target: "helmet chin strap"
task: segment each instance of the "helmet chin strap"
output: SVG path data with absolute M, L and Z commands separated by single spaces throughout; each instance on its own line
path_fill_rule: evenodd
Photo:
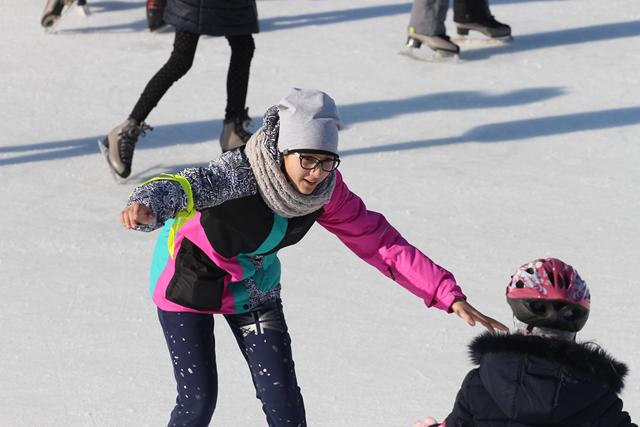
M 516 331 L 524 335 L 530 335 L 543 337 L 560 339 L 568 341 L 576 341 L 576 332 L 565 331 L 551 328 L 542 327 L 538 327 L 521 322 L 519 319 L 517 319 L 514 314 L 513 319 L 514 327 Z

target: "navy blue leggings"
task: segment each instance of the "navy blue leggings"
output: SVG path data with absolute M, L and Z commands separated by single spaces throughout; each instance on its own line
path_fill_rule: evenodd
M 249 313 L 224 316 L 232 331 L 251 372 L 257 398 L 261 400 L 268 427 L 306 427 L 304 404 L 296 378 L 290 340 L 280 301 L 257 308 Z M 213 315 L 183 312 L 169 312 L 158 309 L 158 313 L 170 353 L 177 385 L 177 395 L 176 404 L 171 414 L 169 426 L 180 426 L 199 427 L 208 426 L 216 405 L 218 390 L 215 351 L 215 340 L 213 332 L 214 319 Z

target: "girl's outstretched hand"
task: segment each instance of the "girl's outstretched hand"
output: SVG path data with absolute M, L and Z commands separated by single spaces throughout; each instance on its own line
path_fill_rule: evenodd
M 471 326 L 475 326 L 476 322 L 481 323 L 484 327 L 493 332 L 497 329 L 503 331 L 508 331 L 508 327 L 500 322 L 482 314 L 466 301 L 464 300 L 457 300 L 451 305 L 451 310 L 465 321 Z
M 152 211 L 146 205 L 139 203 L 135 203 L 128 206 L 120 212 L 120 220 L 123 226 L 128 229 L 132 229 L 139 225 L 146 224 L 152 224 L 156 222 L 156 218 Z

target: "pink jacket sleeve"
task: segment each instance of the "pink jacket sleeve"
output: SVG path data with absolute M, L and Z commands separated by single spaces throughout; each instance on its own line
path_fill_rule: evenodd
M 324 206 L 324 212 L 318 219 L 318 223 L 334 234 L 359 257 L 422 299 L 428 307 L 434 306 L 448 312 L 454 300 L 465 297 L 452 274 L 435 263 L 404 239 L 396 229 L 392 227 L 382 214 L 368 210 L 361 199 L 349 190 L 340 173 L 336 171 L 336 185 L 330 202 Z

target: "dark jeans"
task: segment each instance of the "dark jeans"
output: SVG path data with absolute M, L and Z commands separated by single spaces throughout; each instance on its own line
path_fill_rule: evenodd
M 268 426 L 306 427 L 304 404 L 296 378 L 290 340 L 280 301 L 257 308 L 250 313 L 224 316 L 232 331 L 251 372 L 257 398 L 261 400 Z M 158 313 L 170 353 L 177 385 L 176 405 L 172 411 L 169 426 L 188 426 L 193 427 L 208 426 L 216 405 L 218 390 L 215 351 L 215 340 L 213 332 L 214 315 L 183 312 L 169 312 L 158 309 Z

